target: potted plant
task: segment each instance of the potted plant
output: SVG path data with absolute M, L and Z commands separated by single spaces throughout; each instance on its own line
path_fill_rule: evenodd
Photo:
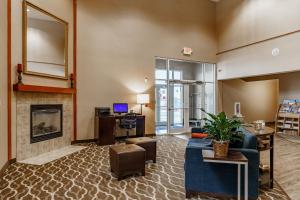
M 229 143 L 234 143 L 238 141 L 242 141 L 243 140 L 243 136 L 239 130 L 240 126 L 241 126 L 241 122 L 238 118 L 234 117 L 232 118 L 228 118 L 225 113 L 226 112 L 222 112 L 216 115 L 209 113 L 208 114 L 205 110 L 201 109 L 201 110 L 207 114 L 209 118 L 204 118 L 205 124 L 204 128 L 208 134 L 211 139 L 213 139 L 213 145 L 214 153 L 216 157 L 227 157 L 228 153 Z

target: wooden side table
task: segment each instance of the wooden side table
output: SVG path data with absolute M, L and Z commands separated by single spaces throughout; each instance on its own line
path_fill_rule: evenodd
M 202 150 L 203 161 L 206 162 L 215 163 L 234 164 L 238 165 L 238 172 L 237 170 L 238 176 L 238 181 L 237 192 L 238 190 L 237 199 L 240 200 L 241 198 L 241 165 L 244 165 L 245 167 L 245 171 L 244 188 L 245 192 L 244 193 L 244 199 L 247 200 L 248 200 L 248 159 L 240 152 L 234 151 L 230 151 L 229 150 L 228 157 L 215 157 L 214 155 L 214 151 L 212 150 Z
M 275 131 L 274 129 L 270 127 L 266 127 L 262 130 L 258 131 L 253 128 L 255 127 L 248 127 L 244 126 L 245 129 L 256 136 L 259 143 L 260 140 L 265 140 L 266 138 L 269 139 L 269 144 L 265 147 L 260 147 L 260 143 L 259 145 L 258 143 L 258 151 L 260 152 L 269 150 L 270 151 L 270 155 L 269 159 L 270 161 L 269 182 L 269 186 L 272 190 L 273 189 L 274 175 L 274 137 Z

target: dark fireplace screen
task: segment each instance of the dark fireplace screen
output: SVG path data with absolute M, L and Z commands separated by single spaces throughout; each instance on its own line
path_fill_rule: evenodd
M 58 137 L 61 137 L 63 133 L 62 134 L 63 126 L 62 120 L 63 112 L 63 105 L 61 104 L 50 104 L 48 105 L 31 105 L 31 114 L 30 139 L 31 143 L 35 143 L 41 141 L 47 140 Z

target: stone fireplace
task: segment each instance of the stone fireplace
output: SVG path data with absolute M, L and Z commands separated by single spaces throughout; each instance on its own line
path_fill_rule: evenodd
M 30 113 L 30 142 L 33 143 L 51 139 L 58 137 L 61 137 L 63 134 L 63 125 L 62 121 L 63 115 L 62 116 L 63 109 L 63 105 L 61 104 L 42 104 L 38 105 L 31 105 Z
M 72 95 L 66 94 L 43 93 L 29 92 L 16 92 L 16 134 L 17 160 L 20 161 L 37 156 L 41 154 L 62 148 L 71 145 L 71 137 L 73 130 L 73 102 Z

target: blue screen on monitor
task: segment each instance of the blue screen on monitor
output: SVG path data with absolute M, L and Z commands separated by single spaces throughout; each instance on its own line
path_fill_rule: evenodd
M 126 103 L 114 103 L 113 106 L 113 112 L 116 113 L 128 113 L 128 104 Z

